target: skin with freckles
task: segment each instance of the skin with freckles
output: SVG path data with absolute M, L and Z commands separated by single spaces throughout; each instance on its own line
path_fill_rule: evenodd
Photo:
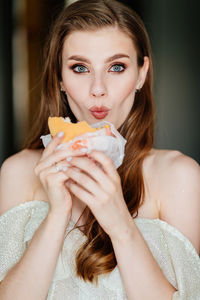
M 66 93 L 70 107 L 76 117 L 80 121 L 85 120 L 90 124 L 97 122 L 96 118 L 90 113 L 89 109 L 93 106 L 105 106 L 110 110 L 104 120 L 109 121 L 117 128 L 124 122 L 133 104 L 136 89 L 142 88 L 148 69 L 149 60 L 146 56 L 144 66 L 139 69 L 137 65 L 137 60 L 136 51 L 133 42 L 125 33 L 114 27 L 107 28 L 95 31 L 74 31 L 65 39 L 62 56 L 62 78 L 61 87 Z

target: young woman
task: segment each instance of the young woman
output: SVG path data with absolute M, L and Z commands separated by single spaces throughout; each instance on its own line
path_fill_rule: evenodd
M 152 62 L 148 37 L 142 22 L 134 12 L 122 4 L 113 0 L 80 0 L 65 8 L 55 23 L 46 51 L 41 102 L 38 119 L 26 145 L 26 149 L 7 159 L 1 169 L 0 228 L 0 298 L 4 300 L 83 299 L 124 299 L 139 300 L 200 299 L 200 169 L 195 161 L 177 151 L 158 150 L 153 148 L 153 134 L 154 118 L 152 94 Z M 59 133 L 44 150 L 42 146 L 40 136 L 48 133 L 47 120 L 49 116 L 69 116 L 73 122 L 85 120 L 91 125 L 100 120 L 111 121 L 127 141 L 123 164 L 116 170 L 110 158 L 100 151 L 94 151 L 87 155 L 79 150 L 61 149 L 57 146 L 62 142 L 63 132 Z

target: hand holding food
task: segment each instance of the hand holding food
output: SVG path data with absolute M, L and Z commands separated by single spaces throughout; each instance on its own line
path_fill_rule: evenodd
M 105 121 L 94 124 L 90 126 L 86 121 L 75 123 L 71 123 L 70 118 L 54 117 L 49 117 L 48 122 L 49 127 L 51 135 L 42 136 L 41 138 L 45 147 L 47 146 L 53 136 L 55 136 L 58 132 L 63 131 L 64 133 L 64 137 L 62 143 L 59 147 L 61 149 L 68 149 L 70 148 L 76 150 L 81 148 L 82 152 L 89 153 L 93 150 L 97 150 L 103 152 L 112 159 L 117 169 L 120 166 L 123 160 L 124 154 L 124 149 L 126 141 L 115 128 L 113 124 Z
M 76 156 L 83 156 L 83 153 L 80 152 L 80 150 L 75 150 L 71 149 L 65 150 L 55 151 L 56 147 L 61 143 L 65 133 L 60 132 L 53 138 L 43 152 L 42 155 L 35 168 L 35 175 L 39 178 L 42 185 L 46 193 L 50 206 L 50 210 L 63 215 L 66 217 L 66 221 L 69 222 L 71 215 L 72 205 L 72 201 L 71 196 L 65 185 L 69 178 L 64 170 L 68 169 L 64 166 L 68 164 L 66 158 Z

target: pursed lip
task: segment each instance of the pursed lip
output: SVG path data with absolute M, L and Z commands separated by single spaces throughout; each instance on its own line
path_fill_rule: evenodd
M 99 106 L 101 107 L 95 106 L 91 107 L 89 110 L 92 112 L 108 112 L 110 109 L 105 106 Z

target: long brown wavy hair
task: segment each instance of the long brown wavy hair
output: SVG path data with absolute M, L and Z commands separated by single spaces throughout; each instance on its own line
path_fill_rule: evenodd
M 144 56 L 149 57 L 150 64 L 146 79 L 144 84 L 140 91 L 136 93 L 132 108 L 124 123 L 120 126 L 119 131 L 127 141 L 125 152 L 125 157 L 123 163 L 118 169 L 121 180 L 124 198 L 131 216 L 137 216 L 139 208 L 143 202 L 145 190 L 144 189 L 144 181 L 142 171 L 142 164 L 149 151 L 153 147 L 154 123 L 154 115 L 152 91 L 152 81 L 153 77 L 151 53 L 149 39 L 144 24 L 136 13 L 131 9 L 118 1 L 112 0 L 79 0 L 64 8 L 58 17 L 48 39 L 44 59 L 44 66 L 42 91 L 41 96 L 41 104 L 34 125 L 26 142 L 25 147 L 31 149 L 38 149 L 43 147 L 41 143 L 40 136 L 48 133 L 47 120 L 49 116 L 69 116 L 73 122 L 77 121 L 68 104 L 66 95 L 60 91 L 60 87 L 62 62 L 62 54 L 63 44 L 67 36 L 74 31 L 81 30 L 96 30 L 110 26 L 115 26 L 128 35 L 133 41 L 137 54 L 137 58 L 138 68 L 144 65 Z M 90 211 L 86 223 L 82 229 L 87 239 L 78 251 L 76 257 L 77 275 L 86 281 L 94 282 L 98 280 L 98 275 L 111 272 L 116 266 L 116 259 L 110 238 L 104 231 L 98 223 Z

